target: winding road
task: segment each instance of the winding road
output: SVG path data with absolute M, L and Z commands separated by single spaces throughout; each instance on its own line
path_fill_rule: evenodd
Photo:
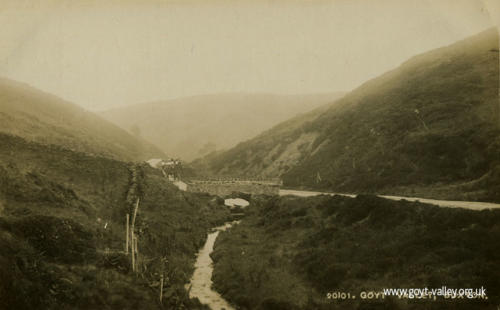
M 380 197 L 393 200 L 397 200 L 418 201 L 424 203 L 436 205 L 441 207 L 460 208 L 475 210 L 494 209 L 500 209 L 500 204 L 496 203 L 484 202 L 458 201 L 454 201 L 431 199 L 415 197 L 410 197 L 387 195 L 377 195 Z M 357 195 L 349 194 L 309 191 L 289 190 L 281 189 L 279 195 L 282 196 L 291 195 L 303 197 L 307 197 L 319 195 L 338 195 L 350 197 L 355 197 Z

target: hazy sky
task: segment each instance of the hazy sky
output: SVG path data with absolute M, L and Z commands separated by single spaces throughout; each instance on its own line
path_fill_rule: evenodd
M 363 82 L 397 66 L 411 56 L 458 40 L 492 26 L 497 19 L 500 5 L 498 0 L 407 0 L 269 1 L 248 0 L 218 1 L 145 1 L 91 1 L 79 0 L 62 1 L 0 0 L 0 76 L 21 81 L 91 109 L 101 109 L 114 106 L 208 93 L 233 92 L 308 93 L 351 90 Z

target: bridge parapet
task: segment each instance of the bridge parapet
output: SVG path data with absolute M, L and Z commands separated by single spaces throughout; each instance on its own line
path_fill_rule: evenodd
M 250 182 L 268 184 L 275 184 L 282 185 L 282 180 L 278 178 L 265 178 L 253 177 L 249 178 L 245 177 L 246 178 L 228 177 L 196 177 L 198 178 L 194 178 L 186 180 L 188 182 L 196 183 L 200 183 L 215 182 L 221 183 L 228 182 L 237 182 L 248 183 Z
M 253 184 L 272 185 L 281 186 L 283 182 L 271 180 L 217 180 L 188 180 L 190 181 L 185 181 L 189 184 Z
M 280 187 L 282 183 L 280 179 L 274 179 L 252 178 L 247 179 L 233 178 L 213 178 L 207 179 L 194 179 L 187 181 L 187 191 L 196 192 L 205 192 L 213 195 L 224 196 L 230 195 L 234 192 L 240 192 L 250 194 L 278 195 Z

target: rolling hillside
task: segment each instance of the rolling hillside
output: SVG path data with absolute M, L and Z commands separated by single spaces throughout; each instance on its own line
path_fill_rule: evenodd
M 0 132 L 16 135 L 28 140 L 45 144 L 56 144 L 72 150 L 110 157 L 128 161 L 143 160 L 164 155 L 161 151 L 147 142 L 131 135 L 125 131 L 94 114 L 54 96 L 43 92 L 21 83 L 5 79 L 0 79 Z
M 26 141 L 18 137 L 0 133 L 0 230 L 0 309 L 207 309 L 195 300 L 188 300 L 184 287 L 192 272 L 196 253 L 205 240 L 207 230 L 229 219 L 229 211 L 223 202 L 207 195 L 181 192 L 164 178 L 161 173 L 145 164 L 132 164 L 73 151 L 54 145 L 46 145 Z M 141 202 L 137 212 L 135 229 L 139 244 L 141 268 L 137 274 L 131 271 L 130 254 L 124 254 L 126 213 L 130 214 L 138 197 Z M 163 303 L 159 302 L 157 291 L 159 276 L 162 272 L 165 276 Z M 134 179 L 132 171 L 137 171 Z
M 349 192 L 369 192 L 411 194 L 420 194 L 442 198 L 500 200 L 500 162 L 499 75 L 498 30 L 493 28 L 453 44 L 413 57 L 397 68 L 365 83 L 322 111 L 318 110 L 283 123 L 225 152 L 206 157 L 204 161 L 214 174 L 281 176 L 286 186 Z
M 180 157 L 186 160 L 191 160 L 217 150 L 226 149 L 235 146 L 238 142 L 248 139 L 273 126 L 300 113 L 308 111 L 339 98 L 343 93 L 320 94 L 314 95 L 283 95 L 234 93 L 236 94 L 219 94 L 182 98 L 168 101 L 139 104 L 110 110 L 102 112 L 101 116 L 136 135 L 144 138 L 158 146 L 169 155 Z
M 227 299 L 241 309 L 275 309 L 298 310 L 304 309 L 327 310 L 340 309 L 344 310 L 377 309 L 396 310 L 493 309 L 500 303 L 500 246 L 497 240 L 500 236 L 500 210 L 473 211 L 456 208 L 445 208 L 409 201 L 391 201 L 369 195 L 360 195 L 355 198 L 322 195 L 314 197 L 302 198 L 290 196 L 280 197 L 252 197 L 244 221 L 218 236 L 212 256 L 215 268 L 213 275 L 214 286 Z M 486 287 L 487 298 L 421 298 L 411 299 L 388 296 L 384 298 L 363 298 L 362 292 L 382 292 L 383 288 L 394 287 L 398 288 L 419 287 L 437 288 L 444 285 L 451 287 Z M 346 292 L 357 298 L 328 298 L 327 293 Z

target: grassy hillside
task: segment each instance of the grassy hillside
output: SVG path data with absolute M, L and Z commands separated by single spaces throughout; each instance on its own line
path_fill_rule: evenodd
M 500 137 L 498 29 L 490 29 L 460 42 L 413 57 L 399 67 L 363 84 L 323 112 L 310 114 L 281 124 L 255 138 L 240 144 L 232 150 L 208 158 L 210 168 L 214 173 L 274 176 L 282 176 L 285 186 L 322 189 L 335 191 L 395 193 L 432 196 L 439 198 L 472 199 L 500 201 Z
M 169 155 L 181 157 L 185 160 L 191 160 L 214 151 L 232 147 L 239 142 L 252 137 L 278 123 L 296 115 L 337 99 L 344 94 L 340 93 L 305 95 L 290 95 L 254 94 L 236 93 L 234 94 L 223 94 L 198 96 L 159 102 L 139 104 L 102 112 L 102 116 L 123 128 L 154 143 Z
M 360 196 L 356 198 L 323 196 L 304 198 L 288 196 L 284 197 L 253 197 L 242 222 L 218 237 L 213 255 L 215 267 L 213 279 L 216 289 L 227 299 L 243 309 L 414 309 L 495 309 L 500 302 L 500 248 L 497 241 L 500 236 L 500 210 L 473 211 L 461 209 L 441 208 L 416 202 L 392 201 L 372 196 Z M 362 299 L 361 292 L 378 292 L 385 288 L 439 288 L 444 285 L 450 288 L 486 288 L 488 299 L 460 299 L 412 300 L 387 296 L 383 299 Z M 345 292 L 354 295 L 356 299 L 327 299 L 328 292 Z
M 24 84 L 5 79 L 0 79 L 0 132 L 21 136 L 27 140 L 45 144 L 54 144 L 61 145 L 71 150 L 96 154 L 127 161 L 144 160 L 164 155 L 161 151 L 147 142 L 131 135 L 125 131 L 90 112 L 54 96 L 42 92 Z
M 197 302 L 187 297 L 184 286 L 189 280 L 196 253 L 205 240 L 208 229 L 228 220 L 229 212 L 222 202 L 207 195 L 198 195 L 181 192 L 164 179 L 159 172 L 147 166 L 134 166 L 107 158 L 70 151 L 58 146 L 49 146 L 27 141 L 15 136 L 0 134 L 0 243 L 0 309 L 206 309 Z M 140 264 L 139 273 L 135 276 L 130 270 L 130 257 L 124 254 L 126 213 L 130 213 L 137 198 L 141 199 L 136 222 L 136 232 L 139 242 Z M 159 303 L 159 274 L 165 274 L 165 283 L 163 305 Z
M 302 133 L 304 124 L 310 123 L 327 111 L 330 107 L 334 106 L 338 102 L 332 102 L 296 116 L 277 125 L 271 129 L 250 140 L 240 143 L 235 147 L 226 151 L 214 152 L 192 162 L 191 165 L 195 170 L 222 175 L 241 176 L 239 177 L 252 176 L 275 177 L 280 176 L 288 171 L 294 166 L 299 164 L 303 155 L 301 147 L 315 137 L 304 138 L 297 136 L 297 133 Z

